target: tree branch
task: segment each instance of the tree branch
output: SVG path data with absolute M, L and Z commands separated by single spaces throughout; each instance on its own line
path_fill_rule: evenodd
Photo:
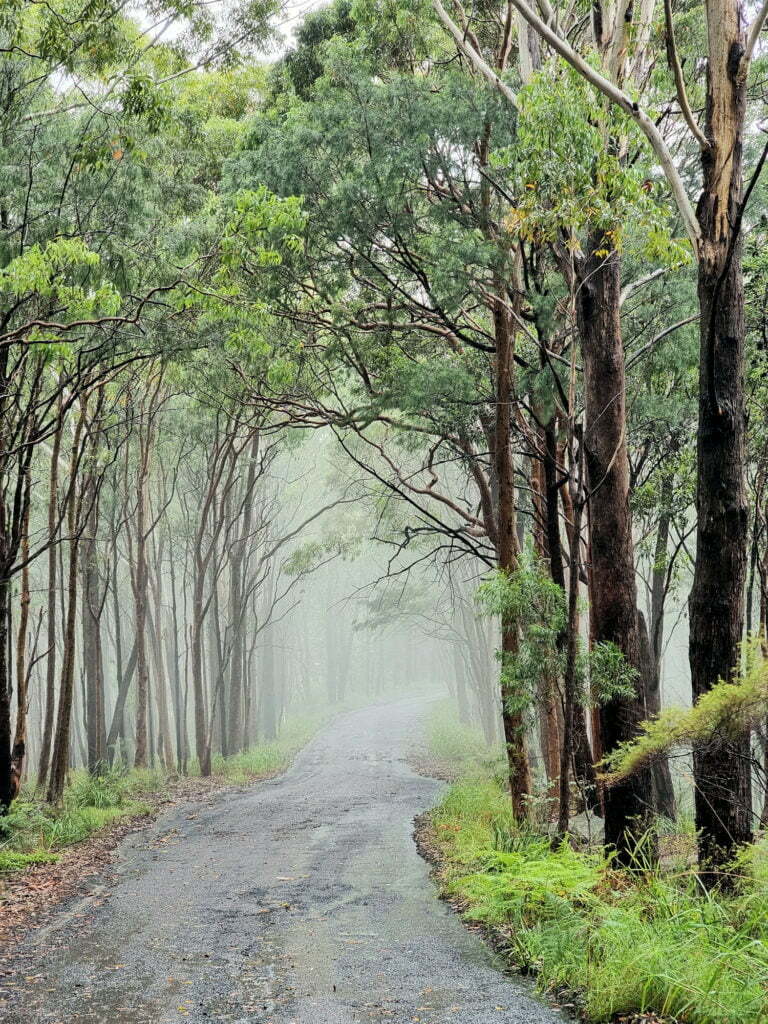
M 745 50 L 740 63 L 740 70 L 742 74 L 746 74 L 747 72 L 762 29 L 768 16 L 768 0 L 764 0 L 762 6 L 753 21 L 749 29 Z
M 439 0 L 432 0 L 433 7 L 443 25 L 453 38 L 459 50 L 469 61 L 473 68 L 515 108 L 517 108 L 517 96 L 513 91 L 486 62 L 478 52 L 467 41 L 464 34 L 452 19 Z
M 700 129 L 694 117 L 689 104 L 683 75 L 677 52 L 674 35 L 671 0 L 664 0 L 664 6 L 666 25 L 666 43 L 668 64 L 673 72 L 678 100 L 684 118 L 691 132 L 702 150 L 707 150 L 711 148 L 709 141 Z

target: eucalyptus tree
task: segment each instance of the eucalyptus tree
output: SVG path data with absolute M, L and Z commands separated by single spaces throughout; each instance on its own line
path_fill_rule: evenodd
M 595 392 L 588 402 L 589 511 L 592 536 L 593 621 L 596 639 L 615 641 L 635 670 L 641 667 L 629 492 L 620 308 L 629 289 L 619 289 L 617 253 L 607 269 L 588 240 L 599 229 L 601 238 L 629 219 L 633 247 L 647 260 L 656 249 L 668 263 L 680 257 L 645 186 L 646 165 L 610 158 L 595 171 L 591 160 L 602 139 L 599 126 L 573 133 L 579 119 L 567 104 L 588 111 L 588 91 L 571 75 L 529 84 L 524 107 L 510 120 L 507 104 L 519 102 L 507 83 L 513 37 L 508 19 L 489 19 L 455 40 L 463 60 L 468 49 L 493 55 L 497 72 L 481 57 L 484 70 L 474 79 L 448 61 L 453 45 L 440 37 L 438 24 L 405 5 L 393 24 L 381 25 L 372 6 L 357 5 L 353 24 L 342 6 L 315 17 L 307 37 L 277 75 L 271 111 L 256 120 L 245 152 L 232 160 L 229 174 L 240 185 L 259 179 L 284 195 L 303 194 L 308 219 L 306 257 L 281 266 L 282 288 L 273 299 L 301 339 L 300 368 L 307 391 L 297 393 L 293 410 L 311 422 L 332 421 L 348 453 L 412 506 L 419 520 L 416 530 L 433 532 L 446 544 L 510 571 L 517 560 L 517 488 L 538 487 L 545 499 L 530 510 L 544 524 L 549 560 L 557 585 L 565 586 L 559 524 L 569 502 L 558 429 L 576 421 L 579 388 L 572 339 L 575 327 L 586 340 Z M 515 808 L 522 814 L 529 791 L 522 712 L 531 697 L 507 691 L 504 699 Z M 636 779 L 609 794 L 609 841 L 630 848 L 628 823 L 648 811 L 650 786 Z M 600 711 L 606 746 L 631 737 L 645 709 L 643 692 L 631 698 L 616 692 Z M 611 276 L 612 355 L 604 359 L 605 330 L 578 308 L 604 273 Z M 514 655 L 516 631 L 512 624 L 503 637 L 507 657 Z
M 516 229 L 531 245 L 544 244 L 551 252 L 569 293 L 572 319 L 579 336 L 583 357 L 588 518 L 590 542 L 590 614 L 593 637 L 616 643 L 638 674 L 635 696 L 618 695 L 599 709 L 598 754 L 632 738 L 648 709 L 645 691 L 647 674 L 638 609 L 630 493 L 622 308 L 629 295 L 684 258 L 684 247 L 669 237 L 666 208 L 654 202 L 652 168 L 642 151 L 632 146 L 632 130 L 622 111 L 595 104 L 588 85 L 568 68 L 547 59 L 541 40 L 511 3 L 468 18 L 459 4 L 447 9 L 437 0 L 431 6 L 472 74 L 504 98 L 520 139 L 526 138 L 531 154 L 524 162 L 528 175 L 524 187 L 513 188 Z M 629 860 L 653 802 L 650 776 L 647 769 L 632 780 L 605 793 L 606 835 L 623 860 Z M 644 79 L 652 27 L 647 5 L 637 12 L 632 44 L 598 18 L 599 50 L 607 78 L 635 89 Z M 489 58 L 482 31 L 487 21 L 506 26 L 520 56 L 517 74 Z M 622 284 L 622 257 L 633 248 L 642 259 L 634 261 L 637 276 Z M 582 33 L 590 21 L 574 10 L 566 32 Z

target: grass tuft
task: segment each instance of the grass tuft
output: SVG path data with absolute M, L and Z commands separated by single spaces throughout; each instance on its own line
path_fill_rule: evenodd
M 56 862 L 59 857 L 55 854 L 38 851 L 29 853 L 7 850 L 0 850 L 0 874 L 6 874 L 21 870 L 33 865 Z

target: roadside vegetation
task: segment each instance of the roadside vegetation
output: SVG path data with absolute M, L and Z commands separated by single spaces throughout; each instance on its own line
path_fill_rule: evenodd
M 152 768 L 129 768 L 119 763 L 96 774 L 80 769 L 71 773 L 60 804 L 53 807 L 42 799 L 33 782 L 26 786 L 8 814 L 0 820 L 0 877 L 36 865 L 55 862 L 63 851 L 124 820 L 152 815 L 162 801 L 168 798 L 194 795 L 194 779 L 201 779 L 199 764 L 193 762 L 187 775 L 166 771 L 159 765 Z M 274 775 L 286 769 L 295 755 L 328 719 L 329 715 L 318 711 L 289 721 L 275 740 L 261 743 L 227 758 L 217 756 L 213 762 L 211 789 L 229 786 L 242 786 Z
M 735 890 L 727 894 L 702 888 L 690 860 L 695 848 L 691 834 L 686 843 L 667 842 L 672 824 L 664 823 L 661 846 L 669 851 L 656 868 L 630 873 L 614 870 L 602 847 L 570 842 L 554 848 L 549 835 L 514 820 L 504 780 L 481 771 L 482 753 L 477 748 L 471 775 L 454 783 L 430 816 L 425 839 L 436 861 L 440 889 L 468 921 L 482 925 L 516 969 L 535 975 L 539 989 L 560 1004 L 574 1008 L 585 1020 L 599 1024 L 641 1012 L 683 1024 L 764 1024 L 768 1002 L 768 839 L 759 839 L 737 861 Z M 674 826 L 679 833 L 692 832 L 692 824 L 685 816 Z M 446 727 L 430 724 L 429 741 L 442 737 Z M 471 746 L 471 732 L 464 732 L 466 746 Z
M 503 752 L 499 743 L 488 743 L 479 727 L 457 720 L 455 704 L 449 700 L 438 702 L 431 712 L 426 725 L 427 760 L 429 769 L 444 778 L 453 779 L 479 773 L 486 775 L 493 770 L 503 771 Z

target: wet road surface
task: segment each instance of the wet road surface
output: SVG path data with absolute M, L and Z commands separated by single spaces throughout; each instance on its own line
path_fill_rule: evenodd
M 552 1024 L 564 1018 L 533 999 L 522 982 L 506 977 L 496 968 L 493 955 L 440 900 L 412 840 L 413 818 L 436 802 L 443 784 L 414 774 L 404 759 L 409 741 L 419 733 L 425 703 L 407 701 L 344 715 L 316 737 L 284 775 L 243 792 L 219 796 L 205 804 L 177 808 L 123 844 L 115 869 L 78 904 L 60 912 L 37 936 L 12 1001 L 0 1015 L 7 1024 L 173 1024 L 184 1021 L 242 1024 L 359 1024 L 365 1022 L 440 1024 Z

